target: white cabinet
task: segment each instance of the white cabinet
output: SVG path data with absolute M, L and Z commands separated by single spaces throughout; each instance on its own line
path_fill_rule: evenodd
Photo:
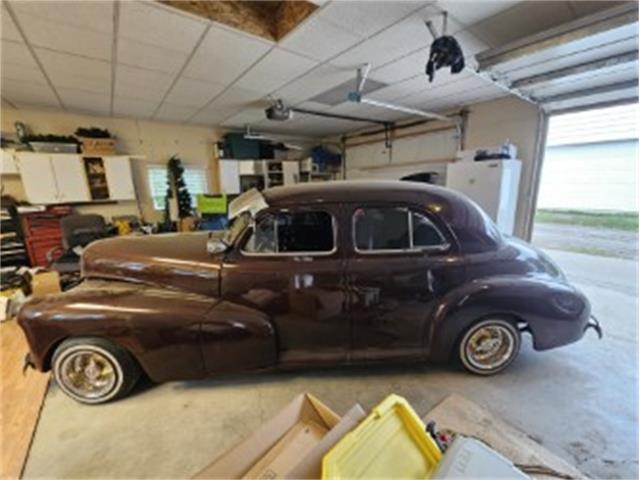
M 89 185 L 85 160 L 82 156 L 74 154 L 56 154 L 25 152 L 15 153 L 16 163 L 27 198 L 31 204 L 48 204 L 89 202 L 93 201 Z M 129 156 L 107 156 L 101 158 L 104 165 L 104 174 L 109 194 L 104 200 L 135 200 L 135 192 Z
M 83 161 L 80 156 L 71 154 L 51 154 L 49 157 L 51 163 L 57 186 L 58 192 L 57 203 L 63 203 L 86 202 L 91 201 L 91 197 L 88 186 L 86 174 Z
M 447 166 L 446 183 L 447 187 L 465 194 L 477 203 L 496 223 L 501 232 L 512 235 L 514 228 L 521 168 L 521 160 L 491 160 L 489 161 L 463 161 L 452 163 Z
M 284 185 L 291 185 L 299 182 L 300 172 L 300 166 L 298 161 L 283 161 L 282 164 L 283 177 L 283 181 Z
M 126 156 L 108 156 L 103 158 L 110 200 L 135 200 L 135 191 L 131 169 L 130 157 Z
M 46 204 L 58 202 L 58 188 L 52 164 L 48 155 L 33 153 L 21 153 L 17 155 L 17 166 L 21 176 L 21 179 L 28 201 L 34 204 Z
M 3 150 L 2 149 L 0 159 L 0 175 L 15 174 L 19 173 L 15 162 L 13 149 L 12 151 Z

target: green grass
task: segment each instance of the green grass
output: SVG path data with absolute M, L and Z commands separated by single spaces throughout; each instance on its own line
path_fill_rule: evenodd
M 638 231 L 638 213 L 616 212 L 599 212 L 568 210 L 554 210 L 540 209 L 536 211 L 535 220 L 536 223 L 545 223 L 586 226 L 628 231 Z

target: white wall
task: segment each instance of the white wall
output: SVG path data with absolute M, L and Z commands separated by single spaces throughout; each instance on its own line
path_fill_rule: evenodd
M 504 97 L 498 99 L 467 106 L 469 111 L 464 144 L 464 149 L 473 149 L 501 144 L 508 141 L 518 146 L 518 157 L 523 161 L 516 217 L 515 234 L 524 238 L 526 231 L 528 204 L 533 191 L 534 158 L 539 119 L 537 107 L 515 97 Z M 415 137 L 395 140 L 390 163 L 388 153 L 380 139 L 378 143 L 348 148 L 346 156 L 347 178 L 377 178 L 398 179 L 407 174 L 428 171 L 440 172 L 439 183 L 444 184 L 446 168 L 445 160 L 454 160 L 457 147 L 457 135 L 454 129 L 425 133 Z M 425 125 L 405 131 L 401 134 L 427 129 Z M 362 140 L 354 138 L 353 142 Z
M 2 107 L 1 130 L 7 133 L 16 131 L 13 124 L 17 121 L 24 122 L 34 134 L 49 134 L 72 135 L 78 127 L 92 127 L 107 128 L 117 139 L 117 154 L 142 155 L 144 159 L 132 161 L 135 185 L 143 217 L 148 221 L 158 221 L 162 219 L 162 213 L 153 209 L 146 174 L 146 163 L 165 164 L 173 154 L 177 154 L 185 163 L 195 165 L 207 169 L 211 188 L 218 174 L 217 169 L 212 169 L 212 162 L 214 154 L 214 145 L 218 138 L 218 132 L 212 128 L 127 119 L 89 116 L 44 110 L 17 109 Z M 108 218 L 114 215 L 130 214 L 139 215 L 139 209 L 135 202 L 119 202 L 115 204 L 82 206 L 77 209 L 82 213 L 98 213 Z M 19 178 L 14 176 L 1 178 L 3 194 L 11 194 L 21 200 L 26 200 Z
M 638 212 L 637 193 L 637 180 L 638 140 L 634 140 L 555 146 L 546 148 L 542 172 L 537 207 L 545 209 L 622 211 L 631 212 Z

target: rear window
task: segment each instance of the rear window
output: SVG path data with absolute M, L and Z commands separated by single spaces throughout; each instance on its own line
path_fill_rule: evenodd
M 403 207 L 389 207 L 387 208 L 361 208 L 355 211 L 353 219 L 354 242 L 356 250 L 363 252 L 416 250 L 432 248 L 440 248 L 446 245 L 446 240 L 437 228 L 427 216 Z
M 269 213 L 263 216 L 258 220 L 250 237 L 242 250 L 249 253 L 266 254 L 309 253 L 330 253 L 335 249 L 333 217 L 327 212 L 321 211 L 305 211 L 303 212 L 285 212 Z

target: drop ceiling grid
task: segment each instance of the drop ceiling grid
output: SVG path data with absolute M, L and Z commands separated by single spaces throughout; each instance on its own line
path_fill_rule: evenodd
M 288 103 L 296 105 L 355 76 L 355 66 L 371 59 L 380 69 L 372 71 L 372 77 L 391 82 L 390 86 L 370 96 L 388 101 L 405 98 L 408 102 L 414 93 L 426 90 L 437 92 L 439 82 L 447 82 L 445 70 L 440 70 L 433 85 L 425 84 L 423 70 L 431 38 L 422 21 L 430 17 L 439 29 L 438 15 L 443 8 L 451 10 L 450 31 L 457 31 L 467 52 L 480 50 L 485 44 L 475 36 L 469 25 L 502 15 L 502 11 L 512 9 L 515 2 L 501 3 L 492 0 L 482 9 L 477 2 L 449 7 L 449 1 L 433 2 L 331 2 L 324 5 L 277 45 L 227 27 L 153 3 L 145 2 L 121 2 L 114 82 L 112 78 L 114 114 L 150 117 L 156 110 L 158 118 L 189 116 L 187 121 L 231 124 L 259 119 L 257 106 L 269 92 L 281 96 Z M 80 15 L 63 25 L 69 33 L 56 43 L 37 47 L 43 58 L 59 55 L 70 65 L 88 64 L 82 56 L 112 61 L 111 43 L 105 48 L 105 40 L 112 42 L 113 33 L 105 27 L 104 17 L 92 10 L 89 2 Z M 85 102 L 95 97 L 101 110 L 103 100 L 99 91 L 105 80 L 103 68 L 73 78 L 51 61 L 43 61 L 55 87 L 65 89 L 63 98 L 69 98 L 72 90 L 79 93 L 70 108 L 86 108 Z M 34 36 L 36 43 L 41 43 L 61 27 L 50 20 L 57 15 L 66 15 L 64 3 L 59 12 L 34 11 L 33 7 L 22 9 L 20 15 L 26 18 L 32 32 L 34 24 L 43 27 Z M 15 26 L 3 16 L 3 39 L 15 37 Z M 463 84 L 458 84 L 450 95 L 468 98 Z M 29 67 L 23 66 L 17 76 L 29 75 Z M 200 45 L 196 44 L 206 28 L 210 28 Z M 45 47 L 64 51 L 43 54 Z M 113 2 L 102 2 L 103 13 Z M 416 49 L 416 37 L 425 40 Z M 425 102 L 433 99 L 424 93 Z M 432 106 L 445 101 L 446 96 Z

